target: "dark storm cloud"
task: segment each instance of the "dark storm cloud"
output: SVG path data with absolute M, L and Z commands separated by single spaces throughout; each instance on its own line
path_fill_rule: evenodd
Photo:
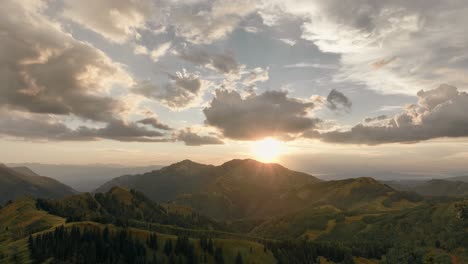
M 465 92 L 460 92 L 457 88 L 447 85 L 442 85 L 437 88 L 432 90 L 418 92 L 418 103 L 407 106 L 405 112 L 395 116 L 389 120 L 387 124 L 377 126 L 373 125 L 367 126 L 363 124 L 358 124 L 348 131 L 336 131 L 311 134 L 310 137 L 317 138 L 327 142 L 376 145 L 386 143 L 408 143 L 415 142 L 437 138 L 450 137 L 468 137 L 468 94 Z
M 157 100 L 171 109 L 182 109 L 188 107 L 201 96 L 203 84 L 198 75 L 186 73 L 187 72 L 180 72 L 174 75 L 169 74 L 169 82 L 164 85 L 160 86 L 147 81 L 140 82 L 133 91 L 138 94 L 145 95 L 143 96 Z
M 179 131 L 176 137 L 177 140 L 182 141 L 188 146 L 192 146 L 211 145 L 215 145 L 224 144 L 224 142 L 218 138 L 213 136 L 201 136 L 193 132 L 189 129 L 187 127 L 187 129 Z
M 137 121 L 137 123 L 145 124 L 146 125 L 150 125 L 155 128 L 157 129 L 166 130 L 172 130 L 172 128 L 158 120 L 159 119 L 152 117 L 148 117 L 150 118 L 147 118 Z
M 336 111 L 343 110 L 348 111 L 351 109 L 352 103 L 344 94 L 334 89 L 331 91 L 327 97 L 327 107 L 334 111 Z
M 314 109 L 314 104 L 310 102 L 304 102 L 300 100 L 288 97 L 287 92 L 277 91 L 268 91 L 258 95 L 252 94 L 244 98 L 236 91 L 216 90 L 216 95 L 211 102 L 209 107 L 205 108 L 203 111 L 206 117 L 205 123 L 221 130 L 224 136 L 232 139 L 249 140 L 253 140 L 270 136 L 283 136 L 289 133 L 299 133 L 315 127 L 319 120 L 307 116 L 308 110 Z

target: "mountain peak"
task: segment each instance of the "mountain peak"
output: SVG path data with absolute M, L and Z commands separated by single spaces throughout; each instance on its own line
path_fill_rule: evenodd
M 193 161 L 189 159 L 184 159 L 186 160 L 183 160 L 179 162 L 174 163 L 168 166 L 168 167 L 177 166 L 187 166 L 200 165 L 204 165 Z
M 283 166 L 277 163 L 266 163 L 258 161 L 254 159 L 250 159 L 250 158 L 248 159 L 233 159 L 222 164 L 221 166 L 231 166 L 246 165 L 253 166 L 251 165 L 257 166 L 261 165 L 262 166 L 274 166 L 283 167 Z
M 369 177 L 358 177 L 360 178 L 356 178 L 355 181 L 362 183 L 369 184 L 382 184 L 373 178 Z

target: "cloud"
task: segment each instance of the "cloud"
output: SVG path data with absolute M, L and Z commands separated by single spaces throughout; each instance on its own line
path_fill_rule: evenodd
M 259 67 L 258 67 L 249 71 L 242 81 L 244 85 L 248 86 L 252 86 L 256 84 L 258 82 L 264 82 L 268 80 L 269 78 L 269 68 L 264 69 Z
M 213 136 L 201 136 L 193 132 L 192 132 L 190 128 L 187 128 L 184 130 L 179 131 L 176 137 L 177 140 L 182 141 L 188 146 L 192 146 L 211 145 L 215 145 L 224 144 L 224 142 L 218 138 Z
M 167 42 L 158 46 L 158 47 L 151 51 L 150 55 L 153 61 L 156 62 L 168 52 L 171 46 L 171 42 Z
M 255 34 L 260 32 L 261 30 L 258 28 L 253 26 L 250 26 L 242 28 L 247 32 Z
M 335 111 L 343 110 L 348 111 L 350 110 L 352 106 L 352 102 L 342 93 L 334 89 L 332 89 L 326 99 L 327 101 L 327 107 L 332 110 Z
M 0 135 L 26 139 L 31 140 L 69 141 L 90 141 L 102 139 L 108 139 L 127 142 L 166 142 L 171 140 L 167 138 L 163 138 L 164 134 L 160 132 L 152 130 L 148 130 L 131 122 L 129 123 L 119 120 L 115 120 L 109 121 L 103 128 L 92 128 L 81 126 L 75 129 L 71 129 L 63 123 L 47 116 L 27 115 L 18 115 L 10 113 L 1 113 L 0 126 Z
M 334 80 L 366 85 L 370 89 L 389 94 L 414 94 L 423 87 L 430 87 L 447 81 L 458 87 L 465 87 L 468 83 L 468 78 L 463 78 L 468 62 L 467 57 L 463 55 L 468 44 L 468 28 L 463 26 L 468 20 L 466 13 L 468 6 L 466 0 L 454 0 L 449 3 L 431 0 L 427 1 L 414 1 L 392 0 L 372 1 L 364 0 L 350 1 L 332 0 L 328 1 L 312 0 L 263 1 L 263 7 L 259 14 L 266 18 L 288 18 L 292 17 L 302 22 L 302 38 L 311 41 L 323 52 L 332 52 L 340 55 L 341 67 Z
M 225 37 L 237 28 L 241 21 L 247 16 L 253 13 L 257 8 L 257 2 L 253 0 L 227 1 L 226 0 L 215 0 L 208 3 L 203 1 L 170 3 L 168 6 L 169 10 L 165 21 L 175 29 L 176 35 L 184 38 L 189 42 L 196 44 L 210 44 Z
M 206 117 L 205 124 L 218 128 L 226 138 L 245 140 L 254 140 L 270 136 L 283 137 L 290 133 L 299 133 L 315 127 L 319 120 L 307 116 L 309 110 L 314 109 L 314 104 L 310 102 L 306 102 L 296 99 L 288 97 L 286 92 L 278 91 L 268 91 L 258 95 L 252 94 L 244 98 L 236 91 L 220 90 L 216 90 L 216 94 L 208 107 L 203 110 Z
M 284 43 L 290 46 L 294 46 L 295 45 L 297 41 L 295 40 L 284 38 L 280 38 L 279 40 Z
M 112 42 L 123 43 L 130 39 L 138 36 L 137 30 L 145 27 L 146 20 L 150 19 L 153 9 L 151 1 L 143 0 L 130 1 L 126 0 L 99 0 L 101 1 L 85 0 L 78 1 L 70 0 L 64 0 L 64 7 L 63 16 L 101 35 Z
M 388 119 L 388 116 L 386 115 L 380 115 L 376 117 L 368 117 L 364 119 L 364 123 L 368 123 L 382 121 Z
M 418 92 L 418 100 L 417 104 L 407 105 L 405 111 L 391 118 L 385 123 L 381 125 L 372 125 L 358 124 L 348 131 L 334 131 L 322 133 L 316 133 L 307 137 L 318 138 L 326 142 L 340 143 L 363 144 L 374 145 L 388 143 L 410 143 L 438 138 L 449 137 L 468 137 L 468 94 L 465 92 L 461 92 L 455 87 L 447 85 L 442 85 L 437 88 L 432 90 Z
M 137 123 L 145 124 L 146 125 L 150 125 L 154 128 L 164 130 L 172 130 L 172 128 L 165 124 L 164 124 L 156 118 L 152 117 L 150 117 L 137 121 Z
M 169 82 L 161 86 L 156 85 L 148 81 L 140 82 L 133 90 L 134 93 L 140 94 L 148 98 L 156 99 L 157 100 L 164 105 L 174 110 L 178 110 L 190 107 L 199 100 L 208 83 L 201 80 L 199 76 L 195 74 L 189 73 L 185 71 L 175 73 L 175 75 L 169 74 Z
M 134 48 L 134 54 L 139 55 L 145 55 L 149 53 L 147 48 L 145 46 L 139 45 L 135 45 Z
M 313 63 L 302 62 L 298 63 L 285 65 L 282 67 L 287 68 L 315 68 L 324 69 L 328 69 L 332 70 L 337 69 L 337 66 L 335 65 L 327 64 Z
M 35 113 L 62 115 L 72 115 L 85 119 L 100 121 L 106 121 L 116 118 L 126 111 L 128 106 L 117 98 L 108 96 L 108 91 L 114 86 L 127 86 L 133 84 L 133 79 L 120 64 L 114 62 L 102 52 L 87 43 L 75 40 L 71 35 L 62 31 L 60 27 L 42 14 L 47 7 L 44 2 L 35 2 L 35 5 L 26 5 L 20 1 L 7 1 L 2 3 L 3 7 L 0 12 L 0 22 L 4 31 L 0 36 L 0 56 L 0 105 L 8 109 L 25 111 Z
M 204 50 L 198 49 L 191 49 L 189 50 L 183 50 L 179 52 L 180 58 L 187 61 L 199 66 L 208 67 L 225 74 L 238 72 L 240 68 L 239 64 L 232 54 L 228 53 L 218 53 L 208 52 Z

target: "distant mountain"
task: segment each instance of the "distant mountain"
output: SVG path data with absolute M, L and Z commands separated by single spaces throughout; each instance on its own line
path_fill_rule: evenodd
M 457 176 L 455 177 L 445 178 L 445 180 L 455 181 L 459 181 L 468 183 L 468 176 Z
M 88 165 L 49 164 L 31 163 L 18 163 L 16 164 L 8 164 L 9 167 L 15 167 L 23 171 L 25 166 L 40 175 L 45 175 L 55 179 L 81 192 L 91 192 L 106 182 L 116 177 L 133 174 L 139 174 L 159 169 L 163 166 L 156 165 L 152 166 L 131 167 L 127 167 L 119 165 L 96 165 L 92 164 Z
M 427 181 L 423 184 L 417 186 L 412 189 L 413 191 L 425 196 L 464 196 L 468 195 L 468 182 L 434 179 L 433 180 Z
M 468 183 L 458 179 L 462 179 L 465 177 L 455 177 L 451 178 L 439 179 L 434 179 L 426 181 L 390 181 L 385 183 L 397 190 L 404 191 L 412 191 L 424 196 L 436 196 L 440 197 L 442 196 L 453 197 L 464 196 L 468 195 Z
M 105 192 L 113 186 L 123 186 L 141 191 L 156 202 L 172 201 L 189 206 L 207 215 L 220 219 L 239 218 L 257 216 L 270 201 L 288 191 L 297 188 L 306 184 L 321 181 L 316 178 L 307 174 L 290 170 L 278 164 L 267 164 L 249 159 L 244 160 L 232 160 L 219 166 L 205 165 L 186 160 L 152 172 L 139 175 L 120 177 L 109 182 L 98 188 L 95 192 Z
M 77 193 L 73 189 L 63 184 L 56 180 L 43 176 L 39 176 L 31 170 L 25 167 L 15 168 L 10 168 L 0 164 L 0 204 L 4 204 L 6 201 L 15 199 L 22 196 L 28 196 L 48 198 L 59 198 Z

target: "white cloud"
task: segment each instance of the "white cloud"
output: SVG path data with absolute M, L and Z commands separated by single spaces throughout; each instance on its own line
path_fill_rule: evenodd
M 416 104 L 408 105 L 403 112 L 392 117 L 380 116 L 373 118 L 366 118 L 364 123 L 358 124 L 347 131 L 342 131 L 338 130 L 322 133 L 315 132 L 305 136 L 307 137 L 319 138 L 323 141 L 337 143 L 365 144 L 374 145 L 388 143 L 412 143 L 420 141 L 446 137 L 455 138 L 468 136 L 468 115 L 466 114 L 468 110 L 468 93 L 459 91 L 456 87 L 446 85 L 442 85 L 435 89 L 426 91 L 422 90 L 417 93 L 418 101 Z
M 151 1 L 147 0 L 136 0 L 132 1 L 124 0 L 82 0 L 78 1 L 72 0 L 65 0 L 63 16 L 101 35 L 112 42 L 123 43 L 132 38 L 138 37 L 138 29 L 145 28 L 146 21 L 151 17 L 153 9 Z
M 161 86 L 147 81 L 140 82 L 133 90 L 134 93 L 139 94 L 151 99 L 156 99 L 162 104 L 174 110 L 179 110 L 188 108 L 197 105 L 201 104 L 201 97 L 206 89 L 210 84 L 210 82 L 201 79 L 198 74 L 188 73 L 185 69 L 181 72 L 176 72 L 176 74 L 168 74 L 169 81 Z
M 134 54 L 139 55 L 144 55 L 148 54 L 148 50 L 145 46 L 139 45 L 135 45 L 134 48 Z
M 344 2 L 340 0 L 321 1 L 317 0 L 293 0 L 281 1 L 263 1 L 264 8 L 260 13 L 267 18 L 293 16 L 303 21 L 302 28 L 302 38 L 313 42 L 321 51 L 341 54 L 341 69 L 334 81 L 356 82 L 383 93 L 392 93 L 413 94 L 423 87 L 434 86 L 443 81 L 461 87 L 468 85 L 468 80 L 463 73 L 468 65 L 468 60 L 462 56 L 468 44 L 468 27 L 462 26 L 468 23 L 467 11 L 468 3 L 463 0 L 456 0 L 448 2 L 431 0 L 425 1 L 414 1 L 392 0 L 375 1 L 361 0 Z
M 150 55 L 152 60 L 155 62 L 156 62 L 168 52 L 171 46 L 171 42 L 167 42 L 160 45 L 154 49 L 152 50 Z
M 280 38 L 279 40 L 284 43 L 290 46 L 294 46 L 295 45 L 297 41 L 290 39 L 284 38 Z
M 282 67 L 287 68 L 316 68 L 329 69 L 334 70 L 332 69 L 337 69 L 337 67 L 336 65 L 328 64 L 312 63 L 304 62 L 300 62 L 298 63 L 285 65 Z
M 169 25 L 174 27 L 177 35 L 184 38 L 191 43 L 200 44 L 208 44 L 223 38 L 236 29 L 240 22 L 247 16 L 253 13 L 257 8 L 257 1 L 251 0 L 227 1 L 229 0 L 215 0 L 208 4 L 204 1 L 192 3 L 183 3 L 179 2 L 171 4 L 169 7 L 167 22 Z

